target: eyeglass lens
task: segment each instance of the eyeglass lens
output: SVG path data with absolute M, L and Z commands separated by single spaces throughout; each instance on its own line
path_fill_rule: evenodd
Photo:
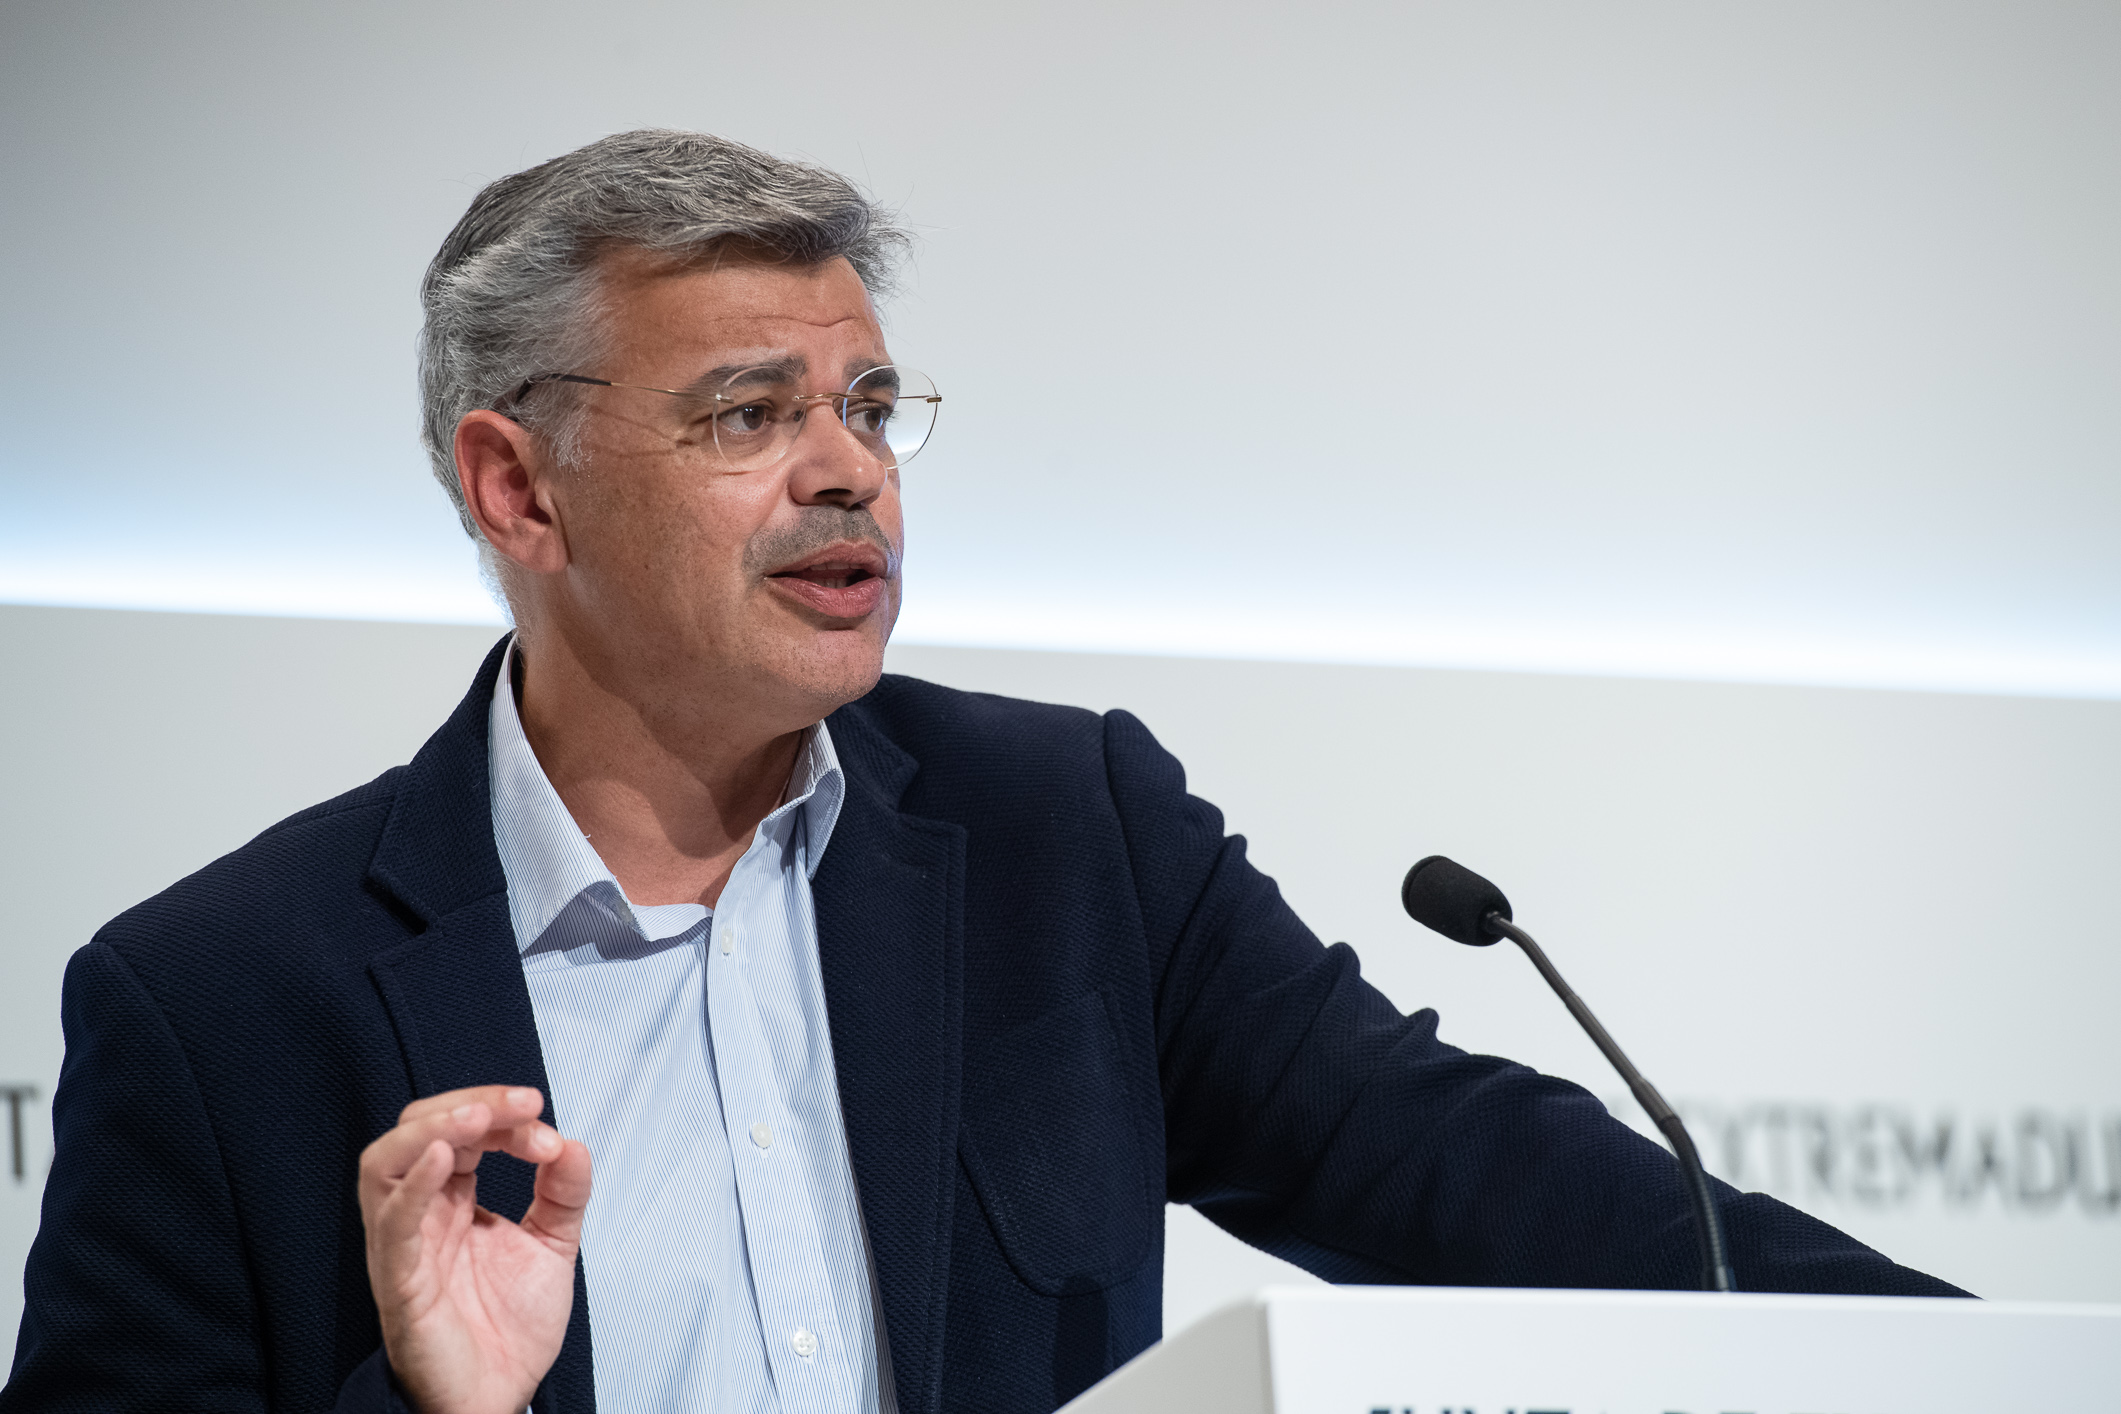
M 844 394 L 804 395 L 786 367 L 766 366 L 742 369 L 722 383 L 711 412 L 714 443 L 724 464 L 734 472 L 771 467 L 789 452 L 812 409 L 830 405 L 840 422 L 885 466 L 901 466 L 922 448 L 935 425 L 938 402 L 932 381 L 916 371 L 891 364 L 872 368 L 853 378 Z

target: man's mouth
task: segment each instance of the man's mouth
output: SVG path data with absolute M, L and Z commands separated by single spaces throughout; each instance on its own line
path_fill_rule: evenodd
M 872 612 L 882 602 L 887 585 L 885 556 L 872 545 L 844 544 L 827 548 L 799 562 L 770 573 L 766 578 L 780 586 L 785 594 L 817 612 L 833 618 L 861 618 Z
M 795 578 L 824 588 L 841 589 L 873 577 L 868 571 L 859 568 L 824 566 L 772 576 L 776 578 Z

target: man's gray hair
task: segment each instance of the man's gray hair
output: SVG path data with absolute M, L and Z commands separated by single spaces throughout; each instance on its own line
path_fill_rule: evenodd
M 683 260 L 706 258 L 734 243 L 808 266 L 844 256 L 878 299 L 888 293 L 911 238 L 892 216 L 837 173 L 703 133 L 649 129 L 616 134 L 485 186 L 444 242 L 423 277 L 419 370 L 423 403 L 422 436 L 435 475 L 456 507 L 467 533 L 482 540 L 465 506 L 452 452 L 456 427 L 466 412 L 495 407 L 523 380 L 538 373 L 586 371 L 597 359 L 604 334 L 596 305 L 598 260 L 613 249 L 634 248 Z M 520 408 L 503 409 L 571 460 L 575 400 L 562 385 L 545 385 Z

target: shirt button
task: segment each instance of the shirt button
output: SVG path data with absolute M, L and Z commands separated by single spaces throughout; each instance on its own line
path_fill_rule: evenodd
M 719 944 L 720 952 L 726 956 L 733 954 L 735 946 L 735 938 L 733 930 L 724 930 L 721 935 Z
M 810 1331 L 799 1328 L 791 1337 L 790 1344 L 795 1354 L 806 1359 L 814 1356 L 818 1348 L 818 1338 Z
M 751 1128 L 750 1135 L 753 1142 L 760 1150 L 770 1149 L 774 1137 L 770 1127 L 765 1121 L 756 1122 Z

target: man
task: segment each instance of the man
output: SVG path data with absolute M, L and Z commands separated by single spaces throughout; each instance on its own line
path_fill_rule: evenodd
M 428 271 L 422 369 L 427 446 L 516 621 L 455 713 L 408 766 L 292 819 L 107 926 L 68 969 L 57 1141 L 6 1409 L 831 1410 L 1050 1410 L 1158 1338 L 1163 1204 L 1189 1201 L 1235 1234 L 1337 1281 L 1688 1287 L 1696 1266 L 1687 1208 L 1670 1159 L 1573 1086 L 1439 1043 L 1432 1011 L 1404 1017 L 1306 931 L 1136 720 L 966 694 L 879 674 L 900 594 L 900 473 L 933 422 L 933 386 L 892 360 L 873 306 L 903 237 L 839 177 L 704 136 L 640 131 L 604 140 L 482 191 Z M 1952 1294 L 1788 1208 L 1719 1188 L 1740 1280 L 1755 1289 Z

